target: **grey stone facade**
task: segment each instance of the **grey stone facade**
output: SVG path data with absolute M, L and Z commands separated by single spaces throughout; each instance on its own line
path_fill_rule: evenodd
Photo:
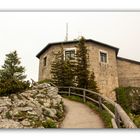
M 140 87 L 140 62 L 135 61 L 122 58 L 118 57 L 117 60 L 118 74 L 119 86 L 127 87 L 129 86 L 136 87 Z
M 127 61 L 126 59 L 122 59 L 118 57 L 117 56 L 119 49 L 103 43 L 92 40 L 86 40 L 86 46 L 88 46 L 89 58 L 90 65 L 89 69 L 90 71 L 94 71 L 95 75 L 95 79 L 97 83 L 101 93 L 105 96 L 114 99 L 115 95 L 114 94 L 114 89 L 118 87 L 119 86 L 140 86 L 140 64 L 139 62 L 131 61 Z M 79 41 L 69 41 L 67 42 L 61 42 L 48 44 L 37 56 L 39 59 L 39 80 L 50 79 L 51 77 L 51 72 L 50 74 L 51 69 L 51 65 L 55 58 L 54 57 L 54 53 L 59 51 L 63 43 L 64 50 L 68 48 L 75 48 L 75 47 L 78 42 Z M 103 52 L 107 54 L 107 58 L 106 63 L 101 62 L 100 57 L 100 52 Z M 46 64 L 44 67 L 44 61 L 43 63 L 45 56 L 46 58 Z

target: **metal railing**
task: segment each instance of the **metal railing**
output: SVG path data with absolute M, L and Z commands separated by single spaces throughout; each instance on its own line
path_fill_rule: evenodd
M 86 100 L 88 100 L 98 105 L 100 109 L 104 109 L 110 114 L 112 118 L 111 120 L 113 128 L 123 128 L 121 127 L 123 124 L 123 127 L 128 128 L 137 128 L 136 126 L 127 114 L 120 105 L 108 98 L 103 96 L 99 93 L 97 93 L 93 91 L 87 89 L 74 87 L 58 87 L 59 91 L 59 94 L 67 94 L 69 96 L 74 95 L 82 97 L 84 102 L 86 102 Z M 106 105 L 110 104 L 112 106 L 113 110 L 113 111 Z

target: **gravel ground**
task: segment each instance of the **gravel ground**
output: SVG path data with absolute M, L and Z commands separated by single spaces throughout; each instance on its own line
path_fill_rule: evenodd
M 104 124 L 100 117 L 99 117 L 97 113 L 92 110 L 87 106 L 81 103 L 73 101 L 63 98 L 64 104 L 66 108 L 66 115 L 64 121 L 62 123 L 61 128 L 104 128 Z

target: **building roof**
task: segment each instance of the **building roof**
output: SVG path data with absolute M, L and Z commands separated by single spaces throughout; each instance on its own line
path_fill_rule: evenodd
M 74 40 L 72 41 L 68 41 L 58 42 L 50 43 L 43 48 L 36 56 L 38 58 L 49 48 L 54 45 L 68 44 L 72 44 L 77 43 L 80 41 L 78 40 Z M 103 47 L 107 47 L 115 50 L 117 56 L 119 50 L 120 49 L 115 47 L 101 42 L 90 39 L 85 39 L 86 42 L 96 43 L 105 46 Z
M 118 60 L 126 61 L 132 63 L 139 64 L 140 66 L 140 62 L 138 61 L 133 60 L 121 57 L 117 57 Z

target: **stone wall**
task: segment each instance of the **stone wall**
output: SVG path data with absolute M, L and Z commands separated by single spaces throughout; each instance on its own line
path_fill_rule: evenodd
M 46 79 L 50 79 L 51 77 L 51 65 L 55 59 L 55 53 L 56 53 L 61 50 L 61 45 L 54 45 L 52 46 L 48 49 L 41 55 L 39 59 L 40 59 L 39 62 L 39 81 Z M 75 44 L 66 44 L 68 45 L 63 45 L 64 48 L 74 48 L 75 46 Z M 46 64 L 46 66 L 43 66 L 43 61 L 44 57 L 47 57 Z
M 114 99 L 115 95 L 113 90 L 117 87 L 118 87 L 117 67 L 116 60 L 116 54 L 115 50 L 95 43 L 87 43 L 85 44 L 89 47 L 88 48 L 90 63 L 90 71 L 94 71 L 97 83 L 101 93 L 106 96 Z M 53 45 L 40 56 L 39 73 L 39 80 L 50 79 L 51 77 L 50 70 L 51 72 L 51 65 L 54 60 L 55 60 L 54 55 L 55 57 L 54 53 L 58 52 L 61 48 L 61 46 L 59 45 Z M 108 63 L 106 64 L 100 62 L 100 58 L 99 56 L 100 50 L 105 51 L 107 52 L 108 56 Z M 67 44 L 63 45 L 65 49 L 66 48 L 74 48 L 76 44 L 72 44 Z M 47 61 L 46 66 L 43 66 L 43 58 L 46 57 L 47 57 Z
M 106 96 L 114 100 L 115 98 L 115 94 L 114 90 L 117 86 L 118 88 L 118 78 L 117 69 L 116 54 L 114 50 L 114 49 L 109 48 L 102 45 L 97 44 L 93 43 L 88 43 L 89 52 L 90 66 L 90 71 L 94 71 L 96 80 L 99 88 L 100 92 L 101 93 Z M 107 53 L 108 58 L 108 62 L 106 63 L 104 63 L 100 62 L 100 51 L 103 51 Z
M 117 58 L 118 74 L 119 86 L 127 87 L 128 86 L 136 87 L 140 87 L 140 63 L 138 62 L 137 62 L 130 60 L 121 58 Z

